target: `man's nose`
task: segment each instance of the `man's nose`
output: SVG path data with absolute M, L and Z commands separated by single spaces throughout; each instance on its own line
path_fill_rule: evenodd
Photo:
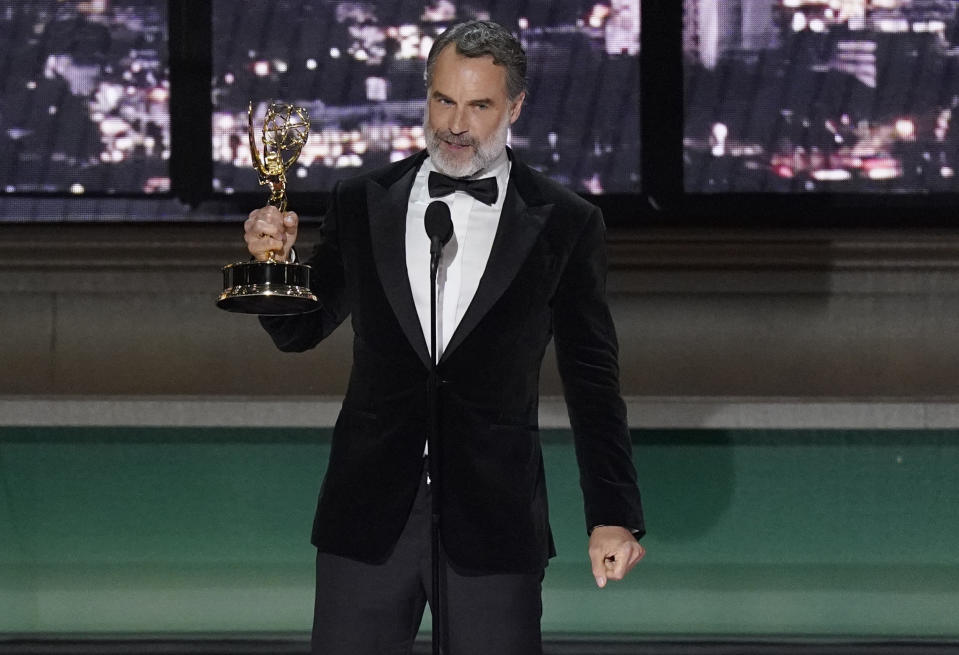
M 449 129 L 451 133 L 458 135 L 462 134 L 468 131 L 469 128 L 467 119 L 463 108 L 458 106 L 453 111 L 450 116 Z

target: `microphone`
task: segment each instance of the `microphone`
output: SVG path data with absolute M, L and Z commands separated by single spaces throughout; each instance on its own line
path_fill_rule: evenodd
M 440 512 L 442 487 L 438 464 L 442 449 L 442 431 L 439 418 L 440 414 L 437 338 L 437 275 L 443 246 L 451 239 L 454 231 L 449 207 L 445 202 L 438 200 L 427 205 L 424 222 L 426 233 L 431 242 L 430 251 L 430 351 L 431 371 L 427 381 L 427 400 L 429 419 L 427 434 L 428 469 L 432 487 L 431 509 L 430 548 L 432 579 L 432 590 L 436 609 L 434 615 L 433 655 L 440 653 L 440 644 L 446 640 L 445 614 L 446 610 L 444 600 L 446 593 L 440 570 Z
M 445 202 L 437 200 L 430 203 L 425 211 L 425 231 L 431 242 L 430 252 L 432 257 L 437 258 L 441 254 L 442 248 L 451 238 L 453 234 L 453 227 L 449 207 Z

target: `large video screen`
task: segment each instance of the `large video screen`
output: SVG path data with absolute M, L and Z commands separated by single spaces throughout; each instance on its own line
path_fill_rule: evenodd
M 959 51 L 958 0 L 683 0 L 683 42 L 685 75 L 684 186 L 687 192 L 888 193 L 917 193 L 959 190 L 959 124 Z
M 529 91 L 520 119 L 511 128 L 510 143 L 519 158 L 576 191 L 594 194 L 640 191 L 639 82 L 640 0 L 583 2 L 576 0 L 497 2 L 451 2 L 295 0 L 254 1 L 214 0 L 213 11 L 213 128 L 214 192 L 255 191 L 257 184 L 248 143 L 248 103 L 253 100 L 258 127 L 271 99 L 306 107 L 312 120 L 311 134 L 294 168 L 288 174 L 291 191 L 327 191 L 339 179 L 371 170 L 424 148 L 423 124 L 425 59 L 435 37 L 454 22 L 474 18 L 495 20 L 515 32 L 527 51 Z
M 166 0 L 0 0 L 0 157 L 0 192 L 7 194 L 149 194 L 169 191 L 170 122 Z

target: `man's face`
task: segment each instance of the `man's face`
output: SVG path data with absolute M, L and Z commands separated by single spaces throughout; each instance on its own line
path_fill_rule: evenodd
M 436 168 L 441 172 L 452 177 L 467 177 L 485 168 L 500 155 L 505 147 L 510 125 L 519 117 L 525 93 L 511 102 L 507 95 L 505 67 L 495 65 L 491 56 L 468 58 L 457 53 L 454 45 L 448 45 L 439 53 L 434 66 L 431 86 L 428 91 L 424 123 L 427 149 Z

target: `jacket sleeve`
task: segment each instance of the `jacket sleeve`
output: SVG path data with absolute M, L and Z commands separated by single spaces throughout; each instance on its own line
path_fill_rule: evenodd
M 553 307 L 554 337 L 558 364 L 573 434 L 584 500 L 587 532 L 599 525 L 616 525 L 631 529 L 638 538 L 645 532 L 641 502 L 632 456 L 625 404 L 620 394 L 617 338 L 605 294 L 607 262 L 604 225 L 601 212 L 594 208 L 577 239 L 558 286 Z
M 279 349 L 288 352 L 300 352 L 313 348 L 336 329 L 350 313 L 350 309 L 346 292 L 345 274 L 342 253 L 339 240 L 341 235 L 339 206 L 340 184 L 333 189 L 331 204 L 321 224 L 319 239 L 310 256 L 305 263 L 310 265 L 310 287 L 319 300 L 317 309 L 304 314 L 289 316 L 261 316 L 260 321 Z

